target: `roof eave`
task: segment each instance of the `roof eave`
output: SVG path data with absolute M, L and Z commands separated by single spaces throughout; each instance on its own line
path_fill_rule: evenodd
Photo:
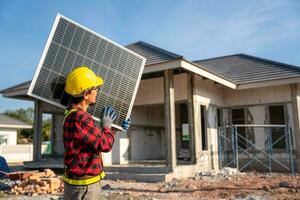
M 235 89 L 237 88 L 237 86 L 236 84 L 221 77 L 204 69 L 204 68 L 192 62 L 186 61 L 188 60 L 183 59 L 182 61 L 181 59 L 181 67 L 187 70 L 195 73 L 199 75 L 207 78 L 223 85 L 230 88 Z
M 158 72 L 171 69 L 176 69 L 181 67 L 181 60 L 183 59 L 179 58 L 171 61 L 162 62 L 149 65 L 145 66 L 143 73 L 143 74 L 154 73 L 154 72 Z
M 277 79 L 272 80 L 268 80 L 256 82 L 246 83 L 242 84 L 238 84 L 236 89 L 238 90 L 249 89 L 264 87 L 274 86 L 281 85 L 292 84 L 296 83 L 300 83 L 300 77 L 295 77 L 291 78 Z
M 190 71 L 199 75 L 205 77 L 223 85 L 229 87 L 233 89 L 236 89 L 236 84 L 235 84 L 216 75 L 208 71 L 201 68 L 197 65 L 194 63 L 188 61 L 183 58 L 178 58 L 178 59 L 166 62 L 163 62 L 146 66 L 144 70 L 143 74 L 153 73 L 162 71 L 166 70 L 182 68 L 186 70 Z
M 24 88 L 19 90 L 8 90 L 8 89 L 4 91 L 5 90 L 1 91 L 3 97 L 10 98 L 19 99 L 33 101 L 35 100 L 31 97 L 27 95 L 27 90 L 28 92 L 29 85 L 28 88 Z

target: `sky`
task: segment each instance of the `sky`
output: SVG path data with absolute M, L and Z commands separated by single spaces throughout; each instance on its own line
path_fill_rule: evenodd
M 113 0 L 25 0 L 0 0 L 0 90 L 7 88 L 32 79 L 38 64 L 57 13 L 61 14 L 124 46 L 138 41 L 144 41 L 180 55 L 191 61 L 228 55 L 242 53 L 293 65 L 300 67 L 300 0 L 252 0 L 248 1 L 236 0 L 209 0 Z M 22 108 L 33 107 L 33 102 L 9 99 L 0 96 L 0 112 Z

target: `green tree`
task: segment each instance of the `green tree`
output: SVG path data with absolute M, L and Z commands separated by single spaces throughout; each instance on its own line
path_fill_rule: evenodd
M 14 110 L 8 110 L 4 111 L 4 113 L 3 114 L 10 117 L 23 121 L 30 124 L 33 124 L 33 120 L 34 112 L 33 108 L 30 107 L 25 109 L 23 108 L 22 108 Z
M 43 119 L 42 130 L 42 135 L 43 141 L 48 141 L 50 140 L 51 130 L 51 117 L 48 117 Z
M 34 112 L 33 108 L 28 107 L 30 108 L 23 109 L 25 108 L 22 108 L 14 110 L 7 110 L 2 113 L 7 116 L 27 123 L 33 126 L 34 122 L 33 121 L 34 116 Z M 42 140 L 44 141 L 48 141 L 50 140 L 51 130 L 51 115 L 47 114 L 43 117 L 42 128 Z M 28 141 L 31 142 L 33 138 L 33 129 L 20 129 L 22 130 L 18 130 L 18 134 L 17 139 L 18 143 L 24 143 L 24 141 Z

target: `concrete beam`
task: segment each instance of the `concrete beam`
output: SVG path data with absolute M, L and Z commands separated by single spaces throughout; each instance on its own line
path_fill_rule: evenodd
M 185 60 L 182 60 L 181 63 L 181 67 L 187 70 L 195 73 L 203 77 L 205 77 L 221 84 L 230 88 L 235 89 L 236 89 L 237 85 L 216 75 L 208 71 L 203 67 L 199 66 L 201 65 L 196 65 L 195 63 L 191 63 Z
M 146 74 L 156 72 L 162 71 L 175 69 L 179 69 L 181 66 L 181 59 L 178 59 L 176 60 L 164 62 L 159 63 L 146 66 L 145 67 L 143 73 L 144 74 Z
M 300 170 L 300 84 L 291 84 L 291 89 L 292 107 L 293 112 L 294 128 L 294 139 L 296 147 L 296 161 L 297 171 L 299 174 Z
M 175 107 L 174 86 L 174 79 L 172 70 L 165 70 L 164 73 L 164 103 L 165 101 L 164 108 L 165 132 L 167 148 L 166 149 L 166 166 L 167 164 L 168 171 L 173 172 L 176 166 L 176 136 L 175 115 Z
M 259 82 L 249 83 L 241 84 L 236 87 L 237 90 L 249 89 L 262 87 L 266 87 L 280 85 L 291 84 L 295 84 L 300 82 L 300 77 L 295 77 L 293 78 L 286 78 L 282 79 L 268 80 Z

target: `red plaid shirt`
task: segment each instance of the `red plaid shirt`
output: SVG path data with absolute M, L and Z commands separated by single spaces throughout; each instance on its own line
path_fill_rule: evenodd
M 109 152 L 112 148 L 114 141 L 114 134 L 112 130 L 108 128 L 105 128 L 101 131 L 95 124 L 93 119 L 91 115 L 84 111 L 80 109 L 76 110 L 78 111 L 72 112 L 67 116 L 66 116 L 63 128 L 64 131 L 63 136 L 64 146 L 65 150 L 64 157 L 65 172 L 67 176 L 71 178 L 75 176 L 91 175 L 94 176 L 98 175 L 102 172 L 103 168 L 103 163 L 102 159 L 101 152 Z

